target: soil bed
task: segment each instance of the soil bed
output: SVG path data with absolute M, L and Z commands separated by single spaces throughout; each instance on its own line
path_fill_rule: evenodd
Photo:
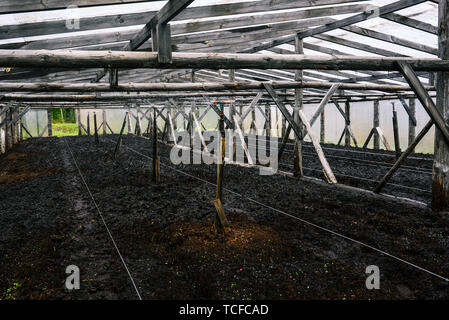
M 258 204 L 255 201 L 373 246 L 445 277 L 449 277 L 449 215 L 389 200 L 375 199 L 364 194 L 322 187 L 311 182 L 286 177 L 282 175 L 261 176 L 258 169 L 226 165 L 224 187 L 244 196 L 224 190 L 223 195 L 224 208 L 233 227 L 233 233 L 223 238 L 211 232 L 214 209 L 211 201 L 215 196 L 215 187 L 191 176 L 215 183 L 217 169 L 212 165 L 172 165 L 168 158 L 170 148 L 161 146 L 161 184 L 152 183 L 152 160 L 132 152 L 130 148 L 152 158 L 152 141 L 133 136 L 125 136 L 119 158 L 115 162 L 111 157 L 117 136 L 100 136 L 100 144 L 96 145 L 92 136 L 32 139 L 18 145 L 0 160 L 1 173 L 11 178 L 0 184 L 0 225 L 4 231 L 0 235 L 0 299 L 137 299 L 137 294 L 99 215 L 84 186 L 71 155 L 71 150 L 119 249 L 143 299 L 443 299 L 449 298 L 448 282 L 355 243 Z M 329 161 L 337 173 L 337 167 L 347 175 L 376 177 L 388 169 L 368 169 L 359 163 L 334 159 Z M 64 288 L 67 265 L 77 265 L 81 272 L 81 290 L 70 291 Z M 377 265 L 381 273 L 380 290 L 367 290 L 365 268 L 370 265 Z M 426 175 L 418 173 L 412 186 L 430 189 Z M 395 183 L 407 184 L 411 178 L 400 172 L 394 178 Z M 427 202 L 429 197 L 418 193 L 410 195 L 402 189 L 403 195 Z M 306 166 L 318 168 L 315 158 L 305 161 Z M 377 161 L 376 155 L 365 155 L 364 159 Z M 291 154 L 281 161 L 291 163 Z M 187 176 L 165 165 L 192 175 Z

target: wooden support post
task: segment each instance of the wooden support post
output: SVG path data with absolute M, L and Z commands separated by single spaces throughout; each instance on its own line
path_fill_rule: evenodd
M 15 142 L 15 132 L 13 123 L 15 116 L 15 110 L 12 110 L 10 113 L 10 138 L 11 136 L 10 143 L 10 148 L 12 148 L 14 146 Z
M 413 122 L 411 117 L 409 117 L 409 128 L 408 143 L 409 147 L 415 139 L 415 137 L 416 123 Z M 415 101 L 415 99 L 411 98 L 409 101 L 409 107 L 410 111 L 415 118 L 416 118 Z
M 225 157 L 225 149 L 226 145 L 224 123 L 224 107 L 223 103 L 220 103 L 219 131 L 221 136 L 220 143 L 220 149 L 217 161 L 217 179 L 216 198 L 213 202 L 216 210 L 214 221 L 214 226 L 217 233 L 222 234 L 226 233 L 226 228 L 229 228 L 229 223 L 223 209 L 222 202 L 222 191 L 224 171 L 223 168 Z
M 3 129 L 6 127 L 4 126 L 2 127 L 0 127 L 0 154 L 2 154 L 6 152 L 6 138 L 5 131 L 7 130 Z M 2 123 L 5 118 L 5 116 L 4 114 L 0 114 L 0 123 Z M 7 108 L 7 107 L 8 106 L 4 107 Z
M 442 210 L 448 208 L 449 196 L 449 147 L 444 137 L 443 133 L 439 130 L 435 130 L 435 144 L 433 169 L 432 184 L 432 207 L 437 210 Z M 438 50 L 438 55 L 440 59 L 449 59 L 449 6 L 447 0 L 440 0 L 439 7 Z M 437 92 L 436 105 L 437 109 L 444 118 L 444 125 L 446 125 L 448 120 L 449 104 L 449 72 L 438 72 L 436 79 L 436 88 Z
M 161 63 L 171 63 L 172 61 L 171 37 L 171 31 L 170 24 L 167 23 L 157 24 L 157 40 L 158 62 Z
M 132 114 L 131 111 L 131 110 L 128 106 L 128 113 L 129 115 L 127 119 L 128 130 L 127 133 L 128 135 L 132 133 L 131 122 L 130 117 L 131 119 L 130 115 Z
M 373 129 L 379 127 L 380 122 L 379 121 L 379 100 L 375 100 L 374 102 L 374 106 L 373 125 Z M 380 146 L 379 139 L 379 135 L 376 129 L 373 132 L 374 135 L 373 140 L 373 146 L 375 150 L 379 150 Z
M 146 132 L 146 136 L 148 136 L 149 137 L 151 133 L 151 130 L 152 118 L 150 113 L 149 116 Z
M 294 154 L 294 167 L 293 172 L 294 176 L 301 177 L 303 176 L 303 161 L 302 156 L 303 134 L 303 125 L 299 116 L 299 112 L 303 107 L 303 88 L 295 88 L 295 101 L 293 113 L 293 119 L 300 129 L 299 133 L 295 133 Z M 296 34 L 295 37 L 295 54 L 304 54 L 303 45 L 303 39 Z M 303 70 L 295 70 L 294 81 L 303 81 Z
M 17 127 L 18 125 L 18 129 L 19 141 L 22 141 L 23 139 L 22 121 L 22 117 L 18 122 Z
M 393 123 L 393 128 L 394 138 L 395 148 L 396 158 L 399 158 L 401 154 L 399 132 L 398 124 L 397 113 L 393 102 L 393 115 L 392 119 Z
M 98 113 L 94 112 L 94 127 L 95 143 L 98 144 L 99 142 L 98 132 L 97 121 L 97 114 Z
M 320 120 L 320 143 L 324 144 L 325 142 L 325 110 L 323 109 L 321 113 Z
M 140 116 L 141 112 L 139 106 L 136 106 L 137 119 L 136 120 L 136 134 L 141 136 L 142 134 L 141 118 Z
M 351 137 L 350 133 L 348 129 L 348 126 L 350 126 L 350 104 L 349 100 L 345 102 L 345 109 L 346 119 L 345 132 L 345 146 L 351 146 Z
M 126 113 L 123 122 L 117 142 L 114 152 L 114 159 L 116 159 L 118 157 L 121 145 L 122 145 L 122 137 L 126 124 L 127 117 L 129 117 L 129 113 L 127 111 Z
M 160 165 L 158 151 L 158 138 L 157 121 L 156 112 L 153 108 L 153 181 L 157 183 L 161 182 L 160 181 Z
M 78 107 L 76 110 L 75 108 L 75 113 L 76 121 L 78 125 L 78 135 L 80 136 L 82 135 L 81 118 L 80 114 L 80 110 Z
M 38 137 L 40 137 L 40 129 L 39 114 L 39 110 L 38 108 L 35 112 L 36 120 L 37 136 Z
M 114 89 L 118 87 L 118 69 L 116 68 L 111 68 L 107 70 L 109 71 L 109 84 L 111 89 Z
M 88 111 L 87 118 L 87 135 L 90 136 L 90 114 Z
M 52 120 L 51 109 L 48 108 L 46 109 L 47 113 L 47 117 L 48 125 L 47 123 L 48 135 L 49 137 L 52 136 Z
M 107 127 L 106 110 L 107 109 L 103 109 L 102 112 L 102 118 L 103 122 L 102 123 L 103 135 L 106 135 L 107 131 L 106 132 Z

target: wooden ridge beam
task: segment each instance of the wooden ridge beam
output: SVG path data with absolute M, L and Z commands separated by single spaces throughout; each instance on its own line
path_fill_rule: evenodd
M 183 83 L 122 83 L 113 88 L 107 83 L 28 83 L 8 83 L 0 82 L 0 92 L 10 91 L 17 92 L 140 92 L 163 91 L 193 91 L 197 90 L 201 91 L 240 90 L 263 89 L 263 83 L 255 81 L 247 81 L 245 82 L 205 82 Z M 413 90 L 410 86 L 396 85 L 364 84 L 342 83 L 314 81 L 270 81 L 271 86 L 276 89 L 314 88 L 319 89 L 329 89 L 338 84 L 339 89 L 354 90 L 373 90 L 390 92 L 401 91 L 409 91 Z M 426 86 L 426 90 L 436 90 L 431 86 Z M 336 88 L 330 94 L 332 95 Z
M 133 68 L 179 69 L 283 69 L 298 70 L 302 69 L 339 70 L 381 70 L 387 71 L 398 70 L 398 62 L 410 64 L 415 71 L 449 71 L 449 61 L 435 58 L 383 57 L 332 56 L 334 57 L 302 55 L 249 54 L 219 53 L 210 54 L 206 53 L 191 53 L 177 52 L 173 53 L 173 63 L 159 63 L 157 53 L 149 52 L 134 52 L 55 50 L 0 50 L 0 65 L 15 67 L 26 67 L 43 68 L 50 67 L 73 68 L 93 68 L 100 67 Z

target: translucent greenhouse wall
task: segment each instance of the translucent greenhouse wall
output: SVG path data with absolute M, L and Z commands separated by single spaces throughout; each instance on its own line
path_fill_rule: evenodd
M 39 137 L 42 133 L 42 137 L 48 137 L 48 126 L 47 109 L 30 109 L 22 118 L 22 123 L 31 134 L 34 137 Z M 23 130 L 23 135 L 24 139 L 29 138 L 28 134 Z
M 399 100 L 379 101 L 379 120 L 380 126 L 390 146 L 394 147 L 394 140 L 392 118 L 392 106 L 391 101 L 395 103 L 398 117 L 401 149 L 405 150 L 408 144 L 409 117 Z M 373 126 L 373 101 L 367 102 L 351 102 L 350 107 L 351 127 L 360 147 L 362 146 Z M 325 143 L 337 143 L 345 126 L 344 119 L 333 104 L 328 104 L 325 109 Z M 23 122 L 34 138 L 43 133 L 43 137 L 47 136 L 47 113 L 45 109 L 32 109 L 23 117 Z M 127 109 L 106 109 L 106 115 L 107 123 L 114 133 L 119 134 Z M 87 129 L 87 117 L 89 113 L 91 134 L 94 134 L 94 115 L 96 112 L 99 134 L 103 134 L 103 127 L 99 128 L 103 122 L 103 111 L 99 109 L 82 109 L 80 113 L 81 122 Z M 427 153 L 433 153 L 434 147 L 434 126 L 417 146 L 416 152 Z M 416 98 L 416 117 L 417 121 L 416 134 L 422 129 L 430 118 L 418 100 Z M 271 111 L 272 126 L 279 125 L 272 129 L 270 134 L 281 137 L 282 115 L 278 109 L 272 106 Z M 213 110 L 209 110 L 202 120 L 204 127 L 208 130 L 216 130 L 218 116 Z M 260 110 L 256 106 L 256 124 L 259 134 L 265 134 L 263 128 L 265 119 Z M 306 104 L 303 110 L 309 120 L 314 113 L 318 104 Z M 187 122 L 181 115 L 176 118 L 177 130 L 183 131 L 187 126 Z M 241 126 L 245 133 L 249 133 L 252 116 L 250 112 Z M 148 108 L 141 108 L 141 124 L 143 133 L 148 129 L 148 119 L 142 115 Z M 320 136 L 320 122 L 318 118 L 311 130 L 318 139 Z M 136 119 L 131 115 L 130 120 L 132 132 L 135 133 Z M 158 117 L 158 127 L 162 130 L 165 124 L 161 117 Z M 238 113 L 241 109 L 246 110 L 248 105 L 235 107 Z M 184 109 L 186 114 L 190 113 L 191 105 L 189 104 Z M 161 113 L 166 117 L 169 109 L 164 109 Z M 225 107 L 225 115 L 229 117 L 229 108 Z M 260 109 L 265 112 L 265 104 L 261 104 Z M 373 141 L 370 141 L 368 148 L 373 148 Z M 198 114 L 202 114 L 205 108 L 201 107 Z M 128 125 L 126 124 L 124 133 L 128 133 Z M 380 149 L 386 148 L 380 141 Z M 132 109 L 133 114 L 137 115 L 136 109 Z M 290 138 L 295 137 L 291 131 Z M 150 110 L 146 115 L 153 114 Z M 111 133 L 108 128 L 105 133 Z M 24 132 L 24 138 L 29 137 Z M 308 135 L 305 140 L 310 141 Z M 292 107 L 287 106 L 290 112 Z M 343 109 L 345 104 L 340 104 Z

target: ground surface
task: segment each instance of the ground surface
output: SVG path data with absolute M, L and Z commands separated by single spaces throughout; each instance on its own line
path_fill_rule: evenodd
M 151 182 L 151 156 L 151 141 L 125 135 L 119 159 L 115 162 L 111 158 L 116 136 L 102 136 L 100 145 L 95 145 L 93 137 L 78 137 L 31 139 L 18 145 L 9 153 L 0 158 L 0 299 L 138 299 L 137 293 L 77 169 L 79 167 L 142 298 L 149 299 L 434 299 L 449 297 L 448 283 L 426 272 L 297 219 L 302 219 L 380 249 L 440 275 L 449 277 L 449 214 L 437 213 L 416 206 L 371 197 L 365 194 L 346 191 L 280 175 L 260 176 L 258 169 L 225 166 L 224 208 L 233 226 L 233 233 L 225 238 L 215 236 L 211 231 L 215 186 L 203 181 L 215 182 L 216 166 L 194 165 L 179 165 L 172 169 L 168 157 L 169 149 L 161 147 L 161 184 Z M 388 169 L 368 169 L 356 162 L 328 158 L 332 167 L 346 175 L 369 176 L 375 179 Z M 413 179 L 411 186 L 429 190 L 428 172 L 415 173 L 415 179 L 407 170 L 394 177 L 394 182 L 407 184 L 407 179 Z M 77 265 L 81 272 L 81 290 L 69 291 L 64 288 L 67 265 Z M 367 290 L 365 268 L 369 265 L 378 265 L 381 273 L 380 290 Z M 305 166 L 319 170 L 318 162 L 305 156 Z M 418 192 L 409 196 L 428 202 L 428 196 Z M 374 156 L 360 155 L 369 160 L 380 160 Z M 291 163 L 291 155 L 286 155 L 285 163 Z M 411 190 L 400 190 L 408 196 Z M 393 186 L 385 192 L 395 191 Z

